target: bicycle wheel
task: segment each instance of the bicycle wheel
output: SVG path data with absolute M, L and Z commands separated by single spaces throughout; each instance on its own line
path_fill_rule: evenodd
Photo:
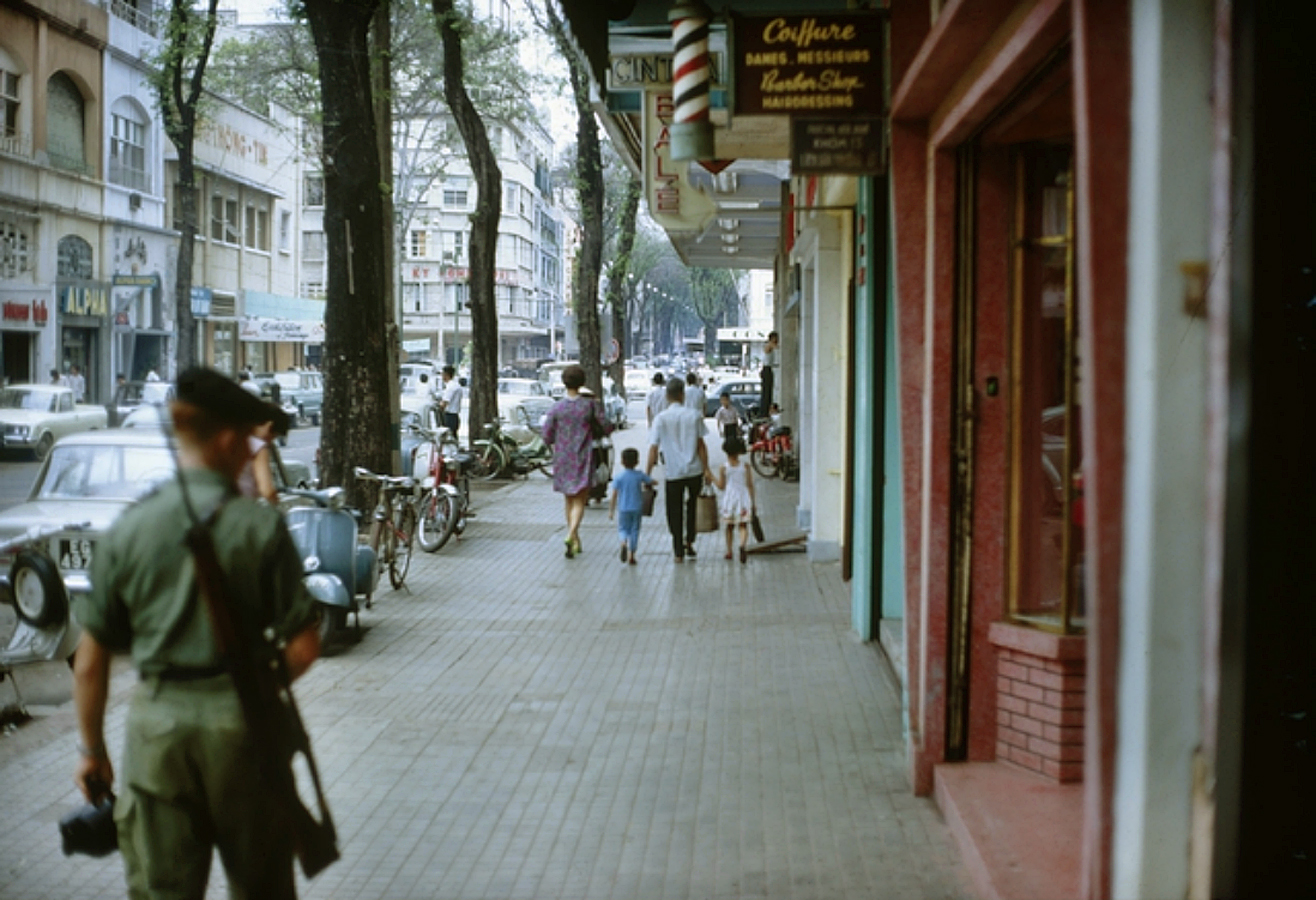
M 481 481 L 493 480 L 506 466 L 506 457 L 502 447 L 492 441 L 481 440 L 475 442 L 472 449 L 473 459 L 471 469 L 471 476 Z
M 411 558 L 412 550 L 415 540 L 417 525 L 416 509 L 412 503 L 405 502 L 398 509 L 395 519 L 395 527 L 390 532 L 393 549 L 389 563 L 390 581 L 395 590 L 403 587 Z
M 751 450 L 750 461 L 755 472 L 766 478 L 775 478 L 778 474 L 780 459 L 779 454 L 763 448 Z
M 425 493 L 420 502 L 420 513 L 417 525 L 417 539 L 421 549 L 427 552 L 434 552 L 440 549 L 448 540 L 456 526 L 456 518 L 453 498 L 448 492 L 435 489 Z

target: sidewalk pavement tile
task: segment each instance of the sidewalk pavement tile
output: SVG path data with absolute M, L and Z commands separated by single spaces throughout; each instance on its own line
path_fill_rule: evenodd
M 698 562 L 674 565 L 661 511 L 644 522 L 638 566 L 619 565 L 615 527 L 598 504 L 587 510 L 580 558 L 563 558 L 563 503 L 541 475 L 476 495 L 479 513 L 463 537 L 434 555 L 416 554 L 404 591 L 381 589 L 356 641 L 345 635 L 296 686 L 340 833 L 343 859 L 298 889 L 306 898 L 535 898 L 672 898 L 910 898 L 966 897 L 968 884 L 946 828 L 931 801 L 911 796 L 905 774 L 899 691 L 876 647 L 860 643 L 849 629 L 849 594 L 834 564 L 811 564 L 803 553 L 753 555 L 747 565 L 722 560 L 721 534 L 700 536 Z M 121 862 L 61 856 L 55 822 L 79 801 L 71 783 L 76 732 L 70 704 L 0 740 L 0 899 L 122 897 Z M 795 486 L 764 481 L 759 500 L 769 532 L 784 534 L 793 518 Z M 124 711 L 136 676 L 126 671 L 114 677 L 107 732 L 112 748 L 122 747 Z M 207 897 L 227 896 L 218 860 Z

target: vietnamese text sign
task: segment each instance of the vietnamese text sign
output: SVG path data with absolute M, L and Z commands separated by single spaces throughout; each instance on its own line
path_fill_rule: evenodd
M 882 42 L 883 15 L 877 12 L 827 15 L 737 16 L 733 18 L 735 65 L 735 112 L 740 115 L 872 115 L 882 112 L 884 106 L 882 80 L 883 63 Z
M 793 121 L 791 147 L 792 175 L 833 174 L 881 174 L 884 169 L 884 119 L 867 118 L 825 119 L 801 118 Z

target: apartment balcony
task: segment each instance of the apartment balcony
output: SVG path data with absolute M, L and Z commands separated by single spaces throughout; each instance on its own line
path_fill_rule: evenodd
M 31 135 L 25 132 L 15 132 L 0 134 L 0 154 L 28 159 L 33 157 Z
M 156 16 L 157 11 L 152 0 L 111 0 L 108 4 L 111 13 L 116 17 L 129 23 L 139 30 L 154 37 L 158 37 L 158 24 Z

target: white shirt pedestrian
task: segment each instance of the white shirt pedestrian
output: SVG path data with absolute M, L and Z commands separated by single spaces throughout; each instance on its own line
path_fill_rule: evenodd
M 662 455 L 666 478 L 670 480 L 696 477 L 704 474 L 704 461 L 699 452 L 705 428 L 703 415 L 684 405 L 673 403 L 655 418 L 650 431 L 649 442 L 651 447 L 657 447 Z

